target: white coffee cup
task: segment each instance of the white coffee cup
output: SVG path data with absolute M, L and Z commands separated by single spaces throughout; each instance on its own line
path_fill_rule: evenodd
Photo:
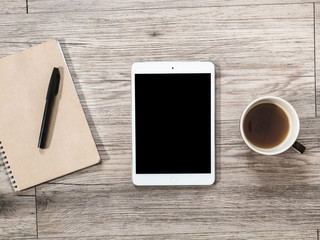
M 287 150 L 292 146 L 301 153 L 304 153 L 305 147 L 296 141 L 299 134 L 300 128 L 300 123 L 299 118 L 297 113 L 290 103 L 281 98 L 272 96 L 266 96 L 257 99 L 251 102 L 246 108 L 243 112 L 240 122 L 240 131 L 243 139 L 246 144 L 253 150 L 258 153 L 266 155 L 274 155 L 279 154 Z M 270 148 L 261 148 L 254 145 L 248 140 L 245 134 L 244 129 L 244 120 L 248 112 L 254 107 L 264 103 L 269 103 L 273 104 L 277 106 L 283 110 L 287 116 L 289 121 L 289 128 L 288 133 L 285 139 L 280 143 L 274 147 Z

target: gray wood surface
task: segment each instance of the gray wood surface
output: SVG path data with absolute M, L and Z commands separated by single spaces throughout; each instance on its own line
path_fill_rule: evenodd
M 0 238 L 5 239 L 18 238 L 37 237 L 36 221 L 35 196 L 16 196 L 12 193 L 10 194 L 6 194 L 0 193 Z
M 16 13 L 21 14 L 26 13 L 27 9 L 26 4 L 26 0 L 10 0 L 6 1 L 0 1 L 0 14 L 14 14 Z
M 232 231 L 218 233 L 214 232 L 209 232 L 198 234 L 173 234 L 175 235 L 165 233 L 156 235 L 157 234 L 145 235 L 125 235 L 117 235 L 98 237 L 89 237 L 91 236 L 72 238 L 67 239 L 74 240 L 76 239 L 83 240 L 134 240 L 138 239 L 143 240 L 157 240 L 161 239 L 166 240 L 186 240 L 184 239 L 193 240 L 205 239 L 234 240 L 234 239 L 241 240 L 253 239 L 266 240 L 272 239 L 275 240 L 290 240 L 294 239 L 313 240 L 317 239 L 317 232 L 310 230 L 305 230 L 301 231 L 266 231 L 244 232 L 230 232 Z M 66 238 L 41 238 L 40 239 L 60 240 Z
M 320 115 L 320 70 L 320 4 L 315 4 L 314 8 L 315 24 L 315 31 L 314 29 L 315 35 L 315 67 L 316 73 L 315 71 L 316 87 L 316 101 L 317 117 L 319 117 Z
M 308 206 L 318 206 L 319 190 L 318 185 L 283 186 L 267 185 L 258 187 L 254 186 L 243 186 L 218 184 L 214 187 L 174 187 L 170 188 L 162 187 L 140 188 L 124 183 L 125 184 L 101 185 L 79 185 L 47 184 L 37 188 L 38 221 L 39 237 L 55 236 L 60 237 L 67 236 L 100 236 L 104 234 L 111 235 L 159 235 L 164 234 L 173 235 L 188 234 L 221 233 L 231 231 L 262 231 L 266 229 L 275 231 L 304 230 L 315 230 L 319 225 L 320 217 L 314 214 L 314 210 Z
M 163 9 L 174 8 L 183 8 L 206 7 L 219 6 L 223 7 L 225 6 L 240 5 L 244 6 L 259 5 L 265 5 L 276 4 L 280 6 L 283 4 L 292 3 L 304 3 L 319 2 L 319 0 L 312 1 L 310 0 L 258 0 L 260 1 L 253 0 L 249 0 L 245 1 L 241 0 L 213 0 L 199 1 L 187 0 L 175 1 L 167 0 L 155 1 L 133 0 L 125 0 L 121 1 L 113 0 L 106 1 L 102 0 L 88 0 L 84 1 L 80 0 L 71 1 L 59 0 L 28 0 L 30 8 L 31 13 L 59 12 L 89 11 L 104 11 L 117 10 L 140 9 L 158 9 L 165 8 Z
M 272 0 L 254 1 L 230 0 L 204 1 L 103 1 L 28 0 L 28 14 L 15 12 L 17 1 L 2 1 L 6 8 L 1 9 L 0 22 L 2 33 L 0 37 L 0 57 L 13 53 L 50 39 L 55 38 L 59 40 L 102 159 L 100 164 L 22 192 L 15 195 L 6 181 L 5 171 L 0 171 L 0 239 L 18 238 L 61 239 L 272 239 L 317 239 L 320 222 L 320 210 L 319 117 L 319 76 L 319 5 L 312 2 L 297 0 L 276 1 Z M 149 61 L 190 60 L 211 61 L 216 64 L 216 144 L 216 184 L 205 187 L 134 187 L 131 181 L 131 121 L 130 68 L 135 61 Z M 292 149 L 277 156 L 261 156 L 250 151 L 242 141 L 239 131 L 239 119 L 245 106 L 255 98 L 264 95 L 280 96 L 289 101 L 296 108 L 301 120 L 300 141 L 308 147 L 305 155 L 300 155 Z

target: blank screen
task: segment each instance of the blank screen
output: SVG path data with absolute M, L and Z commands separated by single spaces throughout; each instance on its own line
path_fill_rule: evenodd
M 211 73 L 206 74 L 135 74 L 135 98 L 136 150 L 136 174 L 182 174 L 211 173 Z

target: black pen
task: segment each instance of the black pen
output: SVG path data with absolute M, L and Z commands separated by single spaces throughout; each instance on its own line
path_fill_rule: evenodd
M 38 148 L 45 148 L 46 144 L 47 137 L 48 131 L 51 115 L 52 110 L 55 97 L 57 94 L 59 89 L 60 77 L 60 73 L 58 68 L 54 68 L 52 72 L 51 78 L 49 84 L 46 97 L 46 101 L 41 127 L 38 145 Z

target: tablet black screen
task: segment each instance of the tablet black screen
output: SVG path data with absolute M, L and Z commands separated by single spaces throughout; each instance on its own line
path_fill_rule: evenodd
M 211 73 L 206 74 L 135 74 L 135 103 L 136 145 L 136 174 L 184 174 L 211 173 Z

